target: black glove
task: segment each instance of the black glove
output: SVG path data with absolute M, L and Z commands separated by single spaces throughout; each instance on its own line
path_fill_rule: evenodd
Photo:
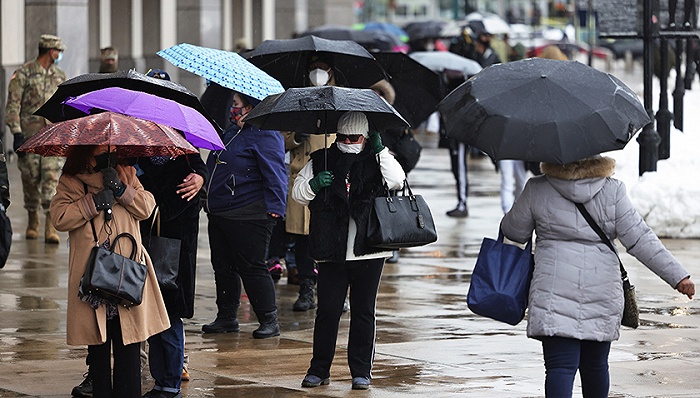
M 13 133 L 13 150 L 17 155 L 17 156 L 21 158 L 27 155 L 23 152 L 17 152 L 18 148 L 25 142 L 25 138 L 23 133 Z
M 301 143 L 309 139 L 310 135 L 309 133 L 296 132 L 294 136 L 294 138 L 295 142 L 300 143 Z
M 330 186 L 333 180 L 333 176 L 331 171 L 325 170 L 320 172 L 313 178 L 308 182 L 313 192 L 316 194 L 322 189 Z
M 108 167 L 100 171 L 103 175 L 105 189 L 109 189 L 113 192 L 115 196 L 119 197 L 124 192 L 125 188 L 123 182 L 119 179 L 117 171 L 112 167 Z
M 105 189 L 93 195 L 93 199 L 95 203 L 96 208 L 98 211 L 103 210 L 111 210 L 115 202 L 115 199 L 113 191 L 109 189 Z

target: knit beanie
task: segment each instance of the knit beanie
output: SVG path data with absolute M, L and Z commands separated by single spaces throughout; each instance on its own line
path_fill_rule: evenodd
M 369 132 L 368 121 L 364 113 L 360 112 L 350 111 L 342 115 L 338 121 L 337 126 L 337 132 L 341 134 L 350 135 L 362 135 L 366 138 L 369 138 L 368 130 Z

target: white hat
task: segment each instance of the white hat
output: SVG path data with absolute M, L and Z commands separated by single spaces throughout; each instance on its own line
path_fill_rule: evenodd
M 362 135 L 366 138 L 369 138 L 368 130 L 369 132 L 368 121 L 364 113 L 360 112 L 350 111 L 341 116 L 337 124 L 337 132 L 341 134 L 350 135 Z

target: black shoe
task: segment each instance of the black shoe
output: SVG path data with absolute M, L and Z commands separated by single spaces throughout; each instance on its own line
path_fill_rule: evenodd
M 72 397 L 85 398 L 93 398 L 93 393 L 92 378 L 88 371 L 84 375 L 84 380 L 79 385 L 74 387 L 71 393 Z
M 231 319 L 227 320 L 216 317 L 218 318 L 213 322 L 202 326 L 202 331 L 205 333 L 219 333 L 238 332 L 240 331 L 238 319 Z
M 469 214 L 467 209 L 466 208 L 462 209 L 458 208 L 453 209 L 453 210 L 446 212 L 446 215 L 450 217 L 459 218 L 464 218 L 468 217 Z
M 305 311 L 316 308 L 315 295 L 314 283 L 311 279 L 306 279 L 301 281 L 298 298 L 293 305 L 293 311 Z
M 275 311 L 268 313 L 258 317 L 260 324 L 259 328 L 253 331 L 253 337 L 257 339 L 263 339 L 281 335 L 280 334 L 280 330 L 277 318 L 277 311 Z
M 305 387 L 310 388 L 317 387 L 322 385 L 326 385 L 330 384 L 330 378 L 327 378 L 323 379 L 317 376 L 313 375 L 307 374 L 301 383 L 302 387 Z

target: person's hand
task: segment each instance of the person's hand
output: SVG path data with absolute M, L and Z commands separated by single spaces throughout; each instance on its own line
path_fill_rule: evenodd
M 25 142 L 25 137 L 23 133 L 13 133 L 13 150 L 17 155 L 20 158 L 25 157 L 26 153 L 17 151 L 20 146 Z
M 690 277 L 688 277 L 679 282 L 677 286 L 676 285 L 676 290 L 683 294 L 684 294 L 690 299 L 692 299 L 695 293 L 695 287 L 694 283 L 690 280 Z
M 274 213 L 268 213 L 270 212 L 267 213 L 270 217 L 275 218 L 280 218 L 281 216 L 281 215 Z
M 117 198 L 122 195 L 125 189 L 125 184 L 119 179 L 117 171 L 112 167 L 108 167 L 100 171 L 103 175 L 104 183 L 104 187 L 111 190 Z
M 310 135 L 309 133 L 297 132 L 296 132 L 294 136 L 294 141 L 297 143 L 301 143 L 309 139 Z
M 203 177 L 198 174 L 194 173 L 190 173 L 184 178 L 182 183 L 178 185 L 176 193 L 181 196 L 182 199 L 188 201 L 192 200 L 197 194 L 203 186 L 204 181 Z
M 380 153 L 385 147 L 382 143 L 381 136 L 379 132 L 377 131 L 371 131 L 369 134 L 369 142 L 372 149 L 376 154 Z
M 105 189 L 101 191 L 96 194 L 93 194 L 93 199 L 95 203 L 96 209 L 99 211 L 112 209 L 115 201 L 115 197 L 113 191 L 110 189 L 105 188 Z
M 333 180 L 333 176 L 331 171 L 325 170 L 320 172 L 313 178 L 308 182 L 313 192 L 316 194 L 322 189 L 330 186 Z

